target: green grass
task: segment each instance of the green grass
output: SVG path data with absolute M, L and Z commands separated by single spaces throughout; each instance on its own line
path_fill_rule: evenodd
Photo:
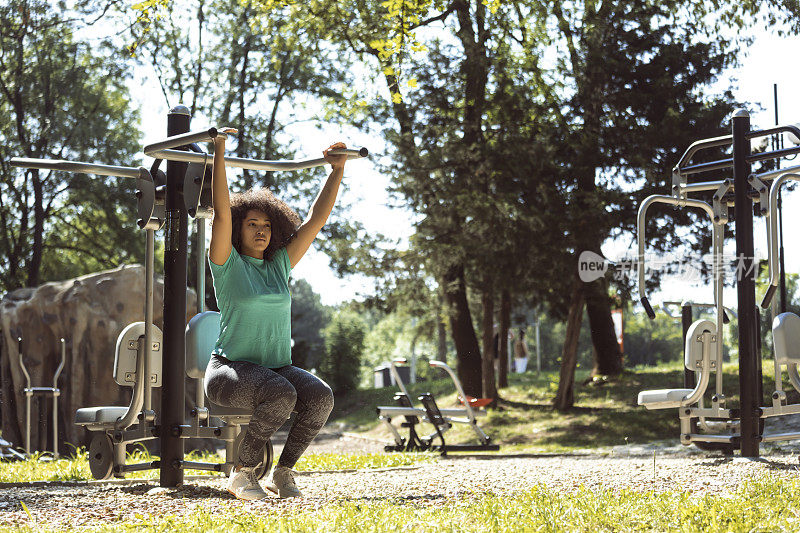
M 47 460 L 40 455 L 35 455 L 28 460 L 15 462 L 0 462 L 0 482 L 63 481 L 85 481 L 93 479 L 89 467 L 86 449 L 79 449 L 70 457 L 62 457 L 57 460 Z M 295 466 L 295 471 L 357 470 L 386 468 L 410 466 L 435 460 L 435 455 L 422 453 L 402 454 L 398 453 L 386 454 L 305 454 Z M 159 458 L 140 448 L 128 454 L 127 464 L 150 462 Z M 186 455 L 186 460 L 206 462 L 222 462 L 222 458 L 217 454 L 208 452 L 193 452 Z M 125 479 L 159 479 L 159 470 L 147 470 L 145 471 L 126 473 Z M 185 475 L 212 475 L 221 476 L 223 473 L 195 470 L 187 470 Z
M 361 454 L 346 454 L 318 453 L 316 454 L 307 454 L 301 457 L 294 469 L 299 472 L 306 471 L 326 471 L 361 470 L 406 467 L 435 461 L 438 455 L 430 453 L 383 453 Z
M 236 503 L 210 513 L 199 504 L 187 504 L 186 514 L 180 515 L 137 515 L 122 522 L 102 524 L 81 531 L 234 532 L 265 531 L 411 531 L 417 532 L 550 531 L 678 531 L 693 532 L 716 531 L 737 532 L 760 531 L 794 531 L 800 529 L 800 517 L 796 503 L 800 498 L 800 482 L 768 476 L 747 481 L 731 494 L 700 496 L 676 492 L 664 493 L 581 489 L 575 492 L 562 492 L 540 486 L 508 496 L 489 494 L 472 494 L 455 499 L 377 500 L 372 498 L 340 500 L 310 507 L 272 506 L 267 509 Z M 27 525 L 12 529 L 0 527 L 0 531 L 48 531 L 47 527 L 30 519 Z
M 612 379 L 585 384 L 589 371 L 578 369 L 575 382 L 575 407 L 566 413 L 555 411 L 551 406 L 558 386 L 558 372 L 509 374 L 509 387 L 500 390 L 501 401 L 498 407 L 488 411 L 488 416 L 479 420 L 479 425 L 505 452 L 514 451 L 557 453 L 581 449 L 645 443 L 660 440 L 679 440 L 679 426 L 677 409 L 649 411 L 637 405 L 637 395 L 642 390 L 683 387 L 683 365 L 677 362 L 655 367 L 638 367 Z M 391 435 L 378 421 L 373 408 L 377 405 L 394 405 L 392 398 L 397 388 L 358 391 L 343 398 L 339 398 L 332 419 L 353 431 L 389 441 Z M 424 392 L 433 392 L 440 408 L 458 405 L 452 383 L 447 379 L 422 382 L 408 387 L 413 398 Z M 723 390 L 731 407 L 738 406 L 738 369 L 735 362 L 723 365 Z M 475 442 L 474 434 L 465 425 L 456 425 L 445 435 L 450 443 Z M 765 361 L 763 369 L 764 379 L 764 405 L 771 405 L 769 395 L 774 387 L 771 361 Z M 800 397 L 795 391 L 786 391 L 790 403 L 800 402 Z M 420 433 L 429 434 L 434 430 L 431 426 L 423 425 Z M 715 386 L 713 376 L 707 397 Z
M 36 454 L 24 461 L 6 462 L 0 462 L 0 482 L 60 481 L 84 481 L 93 479 L 90 471 L 86 448 L 79 448 L 69 457 L 61 457 L 56 460 L 41 454 Z M 159 458 L 151 455 L 142 448 L 134 448 L 127 454 L 127 464 L 150 462 Z M 208 462 L 221 462 L 220 456 L 212 453 L 192 452 L 186 455 L 186 460 Z M 159 471 L 155 470 L 126 473 L 125 477 L 131 479 L 158 479 Z M 186 475 L 221 475 L 221 473 L 214 473 L 205 471 L 187 470 Z

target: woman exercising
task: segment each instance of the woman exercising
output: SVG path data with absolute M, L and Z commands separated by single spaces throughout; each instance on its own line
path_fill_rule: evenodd
M 283 498 L 301 496 L 294 480 L 292 468 L 325 423 L 333 407 L 333 395 L 329 386 L 311 373 L 291 365 L 291 335 L 289 279 L 290 271 L 302 258 L 331 213 L 342 178 L 346 155 L 329 155 L 331 149 L 345 148 L 344 143 L 336 143 L 322 153 L 332 170 L 303 223 L 295 212 L 267 190 L 257 189 L 229 196 L 224 159 L 226 134 L 237 130 L 227 129 L 215 139 L 212 181 L 213 220 L 209 256 L 214 288 L 220 311 L 220 334 L 205 374 L 205 388 L 208 398 L 219 405 L 249 409 L 253 414 L 239 449 L 238 461 L 228 480 L 227 490 L 239 499 L 252 500 L 264 498 L 267 494 L 258 483 L 255 472 L 262 465 L 265 443 L 293 412 L 297 413 L 276 467 L 266 487 Z

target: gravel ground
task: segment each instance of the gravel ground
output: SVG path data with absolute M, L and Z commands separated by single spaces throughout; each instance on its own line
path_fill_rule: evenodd
M 764 447 L 762 459 L 752 460 L 703 453 L 670 442 L 641 446 L 625 446 L 565 455 L 524 455 L 493 458 L 476 456 L 448 458 L 420 466 L 372 471 L 300 473 L 296 481 L 304 494 L 303 498 L 284 500 L 272 498 L 258 502 L 239 502 L 224 491 L 224 478 L 193 478 L 177 489 L 160 488 L 155 481 L 67 483 L 6 484 L 0 487 L 0 526 L 45 524 L 56 528 L 108 524 L 142 515 L 192 514 L 198 507 L 211 512 L 236 506 L 246 509 L 313 509 L 338 500 L 386 500 L 436 506 L 448 501 L 471 498 L 482 493 L 508 494 L 539 484 L 556 490 L 571 491 L 584 487 L 591 489 L 677 491 L 720 494 L 732 491 L 748 477 L 765 473 L 790 478 L 797 477 L 799 448 L 795 445 Z M 362 453 L 381 450 L 379 443 L 329 431 L 322 435 L 311 451 Z M 20 505 L 25 503 L 32 517 L 32 521 Z

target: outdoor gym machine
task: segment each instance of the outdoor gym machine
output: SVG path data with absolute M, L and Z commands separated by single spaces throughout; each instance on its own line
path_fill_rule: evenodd
M 59 456 L 58 449 L 58 400 L 60 396 L 60 390 L 58 387 L 58 380 L 65 364 L 65 338 L 60 338 L 60 352 L 61 356 L 60 363 L 55 372 L 53 378 L 53 387 L 48 387 L 44 386 L 36 387 L 32 386 L 30 375 L 24 363 L 23 356 L 23 343 L 22 338 L 18 337 L 18 346 L 19 364 L 25 378 L 27 386 L 23 390 L 26 399 L 25 450 L 25 455 L 31 456 L 31 446 L 30 442 L 31 432 L 31 419 L 32 401 L 34 396 L 41 396 L 52 399 L 52 424 L 53 446 L 53 458 L 57 460 Z
M 198 132 L 190 132 L 191 117 L 187 107 L 180 105 L 170 110 L 167 119 L 167 139 L 144 146 L 144 154 L 155 159 L 151 169 L 116 166 L 56 160 L 15 158 L 9 162 L 12 166 L 133 178 L 137 179 L 138 225 L 148 230 L 148 253 L 152 250 L 154 231 L 164 227 L 164 330 L 159 349 L 163 355 L 161 404 L 158 418 L 145 404 L 149 400 L 150 376 L 150 358 L 144 352 L 153 353 L 152 316 L 146 317 L 143 335 L 130 345 L 136 353 L 136 377 L 131 405 L 111 423 L 105 421 L 94 424 L 95 428 L 120 437 L 122 443 L 126 442 L 123 430 L 138 419 L 142 430 L 129 438 L 135 440 L 158 437 L 160 441 L 161 461 L 143 465 L 130 465 L 133 469 L 160 468 L 160 486 L 173 487 L 183 483 L 183 467 L 198 467 L 185 461 L 183 438 L 188 438 L 192 426 L 185 423 L 184 391 L 188 231 L 188 216 L 198 217 L 201 228 L 210 213 L 210 179 L 205 179 L 213 162 L 213 154 L 206 153 L 196 143 L 212 141 L 219 133 L 214 127 Z M 289 161 L 272 161 L 227 157 L 225 166 L 268 171 L 300 170 L 325 165 L 324 158 Z M 369 152 L 364 148 L 357 150 L 330 150 L 331 155 L 345 155 L 350 159 L 366 157 Z M 163 160 L 167 161 L 165 174 L 158 169 Z M 115 448 L 115 455 L 121 449 L 124 464 L 124 446 Z M 152 301 L 152 291 L 148 288 L 146 300 Z M 164 184 L 156 185 L 153 177 Z M 154 423 L 151 428 L 146 425 L 150 420 Z M 107 411 L 108 416 L 118 413 Z
M 424 407 L 420 408 L 414 407 L 412 399 L 397 369 L 398 365 L 406 365 L 406 358 L 399 358 L 391 361 L 390 366 L 391 373 L 400 391 L 394 395 L 395 406 L 377 406 L 376 410 L 379 419 L 392 434 L 395 443 L 385 445 L 385 451 L 437 451 L 444 455 L 451 451 L 499 451 L 499 445 L 492 443 L 490 437 L 484 433 L 477 422 L 477 417 L 486 416 L 486 411 L 481 409 L 489 400 L 472 398 L 464 393 L 461 383 L 455 373 L 445 362 L 434 360 L 429 362 L 431 367 L 444 370 L 452 381 L 463 408 L 448 408 L 440 409 L 431 393 L 424 393 L 417 398 Z M 478 444 L 447 444 L 444 435 L 455 423 L 468 425 L 475 435 Z M 417 431 L 417 425 L 423 421 L 432 425 L 435 432 L 427 436 L 420 436 Z M 391 423 L 393 418 L 402 420 L 400 427 L 408 429 L 408 437 L 402 437 L 395 426 Z
M 800 405 L 787 405 L 781 385 L 780 365 L 787 364 L 792 385 L 800 391 L 800 379 L 797 375 L 797 365 L 800 361 L 800 319 L 788 312 L 776 317 L 772 327 L 775 344 L 776 389 L 771 407 L 762 407 L 761 349 L 759 331 L 759 315 L 755 300 L 755 273 L 753 235 L 753 203 L 759 203 L 758 214 L 767 216 L 771 285 L 761 306 L 767 308 L 777 285 L 777 232 L 774 220 L 778 189 L 782 183 L 797 176 L 800 166 L 755 174 L 751 172 L 751 165 L 760 161 L 777 160 L 800 153 L 800 146 L 757 153 L 751 151 L 750 141 L 787 132 L 800 138 L 800 129 L 795 126 L 783 126 L 762 130 L 750 130 L 750 114 L 741 109 L 733 113 L 731 124 L 733 134 L 694 142 L 685 152 L 673 170 L 671 196 L 649 196 L 641 205 L 637 222 L 639 257 L 638 269 L 640 300 L 650 319 L 656 316 L 645 292 L 644 230 L 648 205 L 658 202 L 673 205 L 677 208 L 691 207 L 700 208 L 710 216 L 713 229 L 712 269 L 716 322 L 698 319 L 688 330 L 685 345 L 685 367 L 700 378 L 694 388 L 641 391 L 638 403 L 650 409 L 678 408 L 681 424 L 681 440 L 682 444 L 709 443 L 738 447 L 743 457 L 759 457 L 759 442 L 800 438 L 800 433 L 763 434 L 763 420 L 768 417 L 800 413 Z M 740 407 L 731 410 L 726 406 L 721 373 L 724 311 L 723 300 L 722 244 L 730 206 L 734 207 L 734 230 L 736 242 Z M 691 163 L 696 154 L 728 147 L 732 149 L 732 157 L 707 162 Z M 688 183 L 688 177 L 710 171 L 731 171 L 732 177 L 721 180 Z M 703 398 L 712 372 L 717 372 L 715 393 L 711 399 L 711 407 L 704 407 Z M 704 194 L 713 191 L 712 202 L 689 198 L 689 194 Z M 696 422 L 706 429 L 705 433 L 697 432 Z M 766 184 L 773 180 L 772 189 Z

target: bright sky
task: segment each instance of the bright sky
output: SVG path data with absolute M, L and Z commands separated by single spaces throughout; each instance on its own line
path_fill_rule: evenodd
M 323 132 L 311 128 L 297 130 L 298 156 L 315 156 L 332 141 L 342 140 L 354 147 L 366 146 L 371 152 L 371 160 L 349 161 L 344 177 L 349 189 L 340 193 L 339 201 L 350 205 L 350 217 L 362 223 L 368 231 L 379 232 L 402 243 L 411 232 L 410 213 L 404 210 L 390 209 L 387 191 L 390 179 L 378 172 L 375 162 L 388 156 L 386 146 L 378 135 L 352 131 L 344 132 L 337 127 Z M 800 123 L 800 100 L 791 96 L 800 82 L 800 71 L 791 67 L 790 61 L 800 49 L 800 38 L 761 34 L 747 51 L 741 67 L 721 80 L 721 86 L 738 85 L 735 95 L 739 100 L 750 102 L 751 123 L 759 127 L 771 127 L 774 123 L 773 84 L 777 83 L 781 123 Z M 354 298 L 359 293 L 369 293 L 371 285 L 369 279 L 338 279 L 328 266 L 328 258 L 312 248 L 294 271 L 294 276 L 307 279 L 325 304 L 334 304 Z M 134 94 L 142 111 L 143 129 L 148 132 L 145 143 L 162 138 L 152 133 L 160 128 L 166 129 L 166 107 L 154 77 L 147 76 Z M 672 280 L 665 283 L 662 293 L 653 295 L 651 301 L 680 299 L 701 290 L 711 295 L 710 286 Z M 800 192 L 784 195 L 784 226 L 789 234 L 800 222 L 800 209 L 794 208 L 800 201 Z M 630 236 L 618 242 L 607 243 L 603 252 L 612 260 L 622 255 L 635 254 L 635 244 Z M 789 272 L 800 272 L 800 247 L 794 246 L 789 239 L 786 250 L 786 267 Z M 756 221 L 756 257 L 766 257 L 763 221 Z M 726 305 L 736 306 L 735 292 L 728 290 L 725 295 Z M 193 121 L 193 130 L 209 126 L 200 117 Z M 733 255 L 734 246 L 732 242 L 725 250 Z M 695 140 L 689 133 L 686 140 L 687 146 Z

